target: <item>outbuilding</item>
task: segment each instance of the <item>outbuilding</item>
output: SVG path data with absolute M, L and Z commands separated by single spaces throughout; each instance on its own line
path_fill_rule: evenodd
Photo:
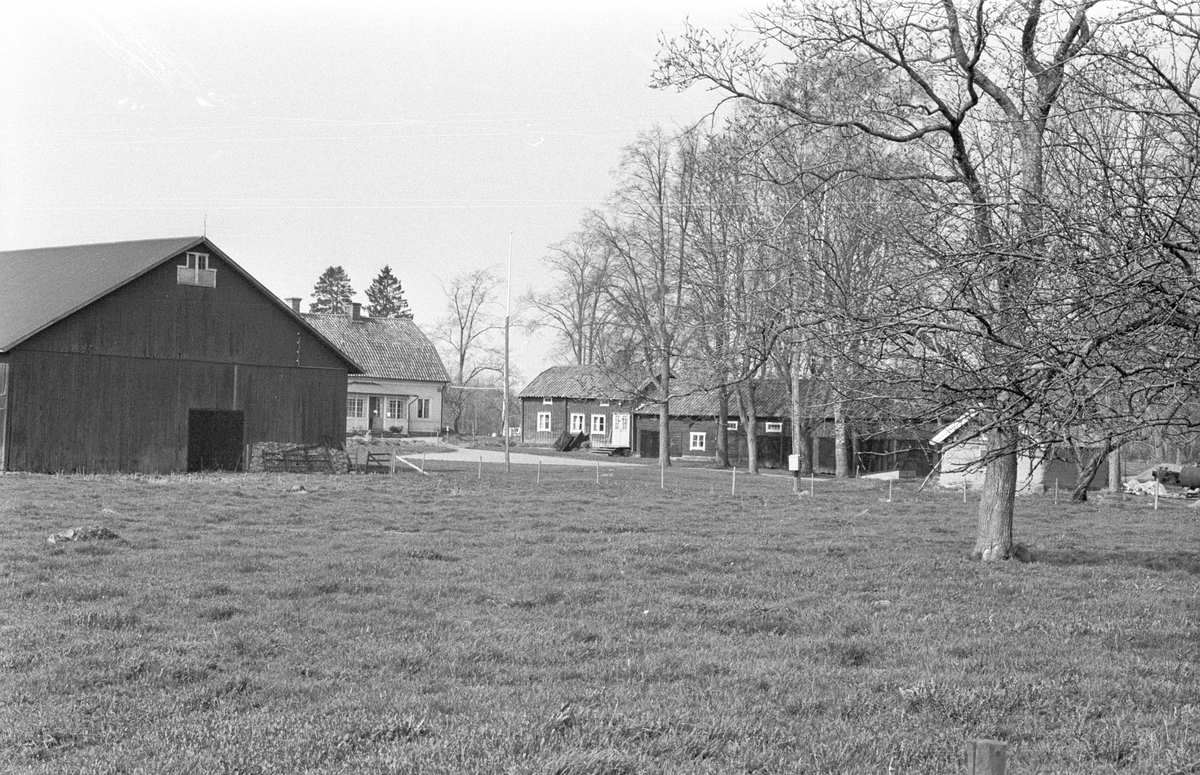
M 0 470 L 55 472 L 164 472 L 243 468 L 251 445 L 262 442 L 343 446 L 347 377 L 363 370 L 205 237 L 181 237 L 0 252 Z

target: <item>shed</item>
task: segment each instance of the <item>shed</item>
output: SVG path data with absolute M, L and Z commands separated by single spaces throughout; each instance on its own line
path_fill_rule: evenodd
M 180 237 L 0 252 L 0 470 L 63 472 L 159 472 L 241 468 L 249 445 L 260 442 L 343 445 L 347 376 L 362 369 L 205 237 Z
M 938 482 L 943 487 L 951 489 L 978 489 L 983 486 L 986 466 L 982 461 L 986 447 L 984 440 L 972 432 L 972 413 L 967 413 L 946 426 L 933 437 L 932 443 L 942 448 L 938 466 Z M 1072 489 L 1076 486 L 1078 475 L 1076 450 L 1070 447 L 1057 445 L 1053 446 L 1033 446 L 1017 455 L 1017 495 L 1039 494 L 1055 488 Z M 1089 488 L 1094 490 L 1103 488 L 1107 482 L 1107 461 L 1103 461 Z

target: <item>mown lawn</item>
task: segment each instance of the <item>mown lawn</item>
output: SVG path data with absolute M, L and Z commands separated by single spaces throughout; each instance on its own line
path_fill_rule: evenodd
M 91 477 L 0 476 L 0 770 L 16 773 L 740 773 L 957 773 L 964 739 L 993 736 L 1009 743 L 1009 774 L 1200 772 L 1200 515 L 1182 502 L 1105 501 L 1057 508 L 1047 497 L 1020 501 L 1017 538 L 1032 547 L 1035 563 L 982 565 L 965 559 L 973 540 L 974 506 L 959 495 L 899 486 L 888 503 L 886 483 L 817 481 L 815 496 L 793 496 L 787 478 L 740 478 L 732 496 L 728 472 L 674 471 L 663 492 L 656 467 L 605 470 L 599 486 L 588 469 L 502 474 L 466 467 L 436 475 Z M 120 540 L 51 546 L 48 534 L 93 523 L 118 532 Z

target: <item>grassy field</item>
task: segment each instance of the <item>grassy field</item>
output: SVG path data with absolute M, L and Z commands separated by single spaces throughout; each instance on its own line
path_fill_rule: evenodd
M 509 476 L 467 466 L 433 476 L 0 476 L 0 770 L 15 773 L 511 773 L 615 775 L 621 773 L 959 773 L 964 738 L 996 737 L 1009 743 L 1009 773 L 1200 773 L 1200 516 L 1181 502 L 1103 500 L 1072 507 L 1041 498 L 1020 501 L 1017 538 L 1031 547 L 1035 562 L 985 565 L 969 561 L 975 507 L 953 494 L 897 486 L 889 503 L 886 483 L 817 481 L 815 496 L 794 496 L 785 477 L 739 478 L 735 497 L 726 471 L 677 470 L 661 491 L 657 467 L 606 469 L 598 486 L 588 469 L 544 471 L 540 486 L 527 467 Z M 107 526 L 121 539 L 49 546 L 49 534 L 90 523 Z

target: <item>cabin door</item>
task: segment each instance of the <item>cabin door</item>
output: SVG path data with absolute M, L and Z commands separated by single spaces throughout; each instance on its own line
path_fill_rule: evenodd
M 614 413 L 612 416 L 612 429 L 610 445 L 616 447 L 631 447 L 631 414 L 626 413 L 622 414 Z
M 369 398 L 369 429 L 383 431 L 383 399 L 379 397 L 373 396 Z

